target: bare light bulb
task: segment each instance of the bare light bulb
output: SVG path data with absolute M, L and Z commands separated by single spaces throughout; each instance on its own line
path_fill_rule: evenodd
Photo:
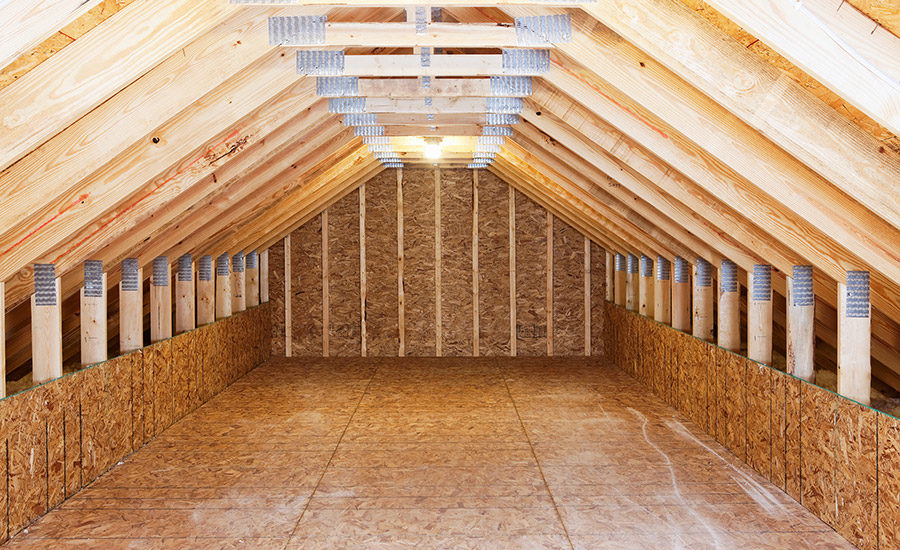
M 424 150 L 425 156 L 430 159 L 436 159 L 440 158 L 441 154 L 441 145 L 434 143 L 426 143 Z

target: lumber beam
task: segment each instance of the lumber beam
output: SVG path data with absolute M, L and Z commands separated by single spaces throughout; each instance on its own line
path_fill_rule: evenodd
M 175 315 L 175 334 L 192 331 L 196 326 L 195 275 L 193 257 L 189 254 L 178 256 L 175 283 L 176 308 Z
M 216 258 L 216 269 L 215 286 L 216 290 L 215 311 L 216 320 L 223 319 L 232 315 L 232 299 L 231 280 L 229 264 L 229 257 L 227 253 L 223 253 Z
M 356 95 L 363 97 L 375 97 L 401 99 L 406 98 L 435 98 L 444 97 L 448 98 L 469 97 L 483 98 L 499 95 L 497 89 L 493 88 L 490 78 L 476 78 L 436 78 L 432 80 L 428 88 L 422 87 L 419 79 L 413 78 L 360 78 L 357 83 Z M 504 96 L 515 97 L 524 97 L 530 94 L 530 87 L 523 86 L 520 90 L 504 90 Z
M 246 310 L 246 299 L 245 256 L 242 250 L 230 256 L 232 260 L 231 281 L 231 298 L 232 300 L 231 313 L 235 314 Z
M 20 56 L 33 48 L 58 31 L 87 12 L 100 2 L 100 0 L 18 0 L 0 5 L 0 68 L 6 67 Z
M 255 249 L 246 254 L 245 280 L 246 286 L 245 285 L 246 307 L 248 308 L 257 307 L 260 303 L 260 281 L 259 254 Z
M 847 272 L 846 282 L 839 283 L 838 340 L 838 394 L 868 405 L 870 401 L 871 391 L 871 331 L 868 272 Z
M 171 276 L 171 268 L 167 256 L 159 256 L 153 260 L 153 266 L 150 281 L 150 333 L 151 343 L 167 339 L 172 337 L 172 291 L 170 286 Z
M 259 260 L 260 280 L 260 303 L 268 303 L 270 298 L 269 291 L 269 251 L 267 247 L 260 254 Z
M 582 6 L 584 10 L 752 126 L 775 143 L 894 225 L 900 227 L 896 192 L 887 182 L 900 180 L 900 157 L 884 153 L 879 141 L 815 96 L 780 70 L 713 25 L 696 16 L 694 11 L 681 3 L 664 0 L 613 0 Z M 870 23 L 861 43 L 880 48 L 880 58 L 887 62 L 889 57 L 884 55 L 889 49 L 878 46 L 885 31 Z M 842 3 L 835 12 L 852 17 L 855 10 L 847 3 Z M 811 10 L 826 6 L 828 2 L 806 3 Z M 894 61 L 900 60 L 900 55 L 894 55 Z
M 823 84 L 895 134 L 900 134 L 900 96 L 898 86 L 900 75 L 900 39 L 888 33 L 881 34 L 875 39 L 870 36 L 876 25 L 872 21 L 866 30 L 854 26 L 854 22 L 848 20 L 848 12 L 839 12 L 823 3 L 817 6 L 815 2 L 800 4 L 786 0 L 710 0 L 710 5 L 731 19 Z
M 425 32 L 418 32 L 418 23 L 414 20 L 410 22 L 373 22 L 359 23 L 326 21 L 318 37 L 308 37 L 301 35 L 278 35 L 278 46 L 297 48 L 312 48 L 321 49 L 361 47 L 366 48 L 510 48 L 523 46 L 516 27 L 484 23 L 462 23 L 426 22 Z M 550 41 L 538 41 L 527 45 L 531 47 L 553 47 Z M 280 21 L 276 19 L 274 24 L 279 25 Z
M 0 92 L 0 105 L 15 106 L 0 117 L 0 169 L 4 169 L 35 147 L 81 117 L 211 28 L 225 20 L 234 8 L 218 0 L 176 0 L 169 2 L 157 2 L 153 0 L 136 0 L 107 21 L 54 55 Z
M 639 314 L 652 318 L 655 316 L 654 277 L 653 273 L 654 269 L 653 259 L 646 255 L 642 254 L 640 258 L 639 299 Z
M 672 294 L 671 271 L 671 262 L 663 256 L 657 256 L 657 269 L 654 293 L 655 297 L 654 318 L 657 322 L 668 325 L 672 324 Z
M 143 271 L 137 258 L 127 258 L 122 262 L 121 271 L 121 279 L 119 283 L 119 345 L 120 353 L 126 353 L 143 347 L 143 279 Z
M 723 260 L 720 265 L 719 272 L 719 298 L 717 346 L 739 354 L 741 348 L 740 295 L 740 284 L 738 278 L 738 266 L 730 260 Z
M 34 279 L 35 291 L 32 297 L 31 308 L 32 380 L 36 385 L 62 376 L 62 321 L 60 312 L 61 300 L 58 281 L 53 264 L 37 264 L 34 270 Z
M 702 258 L 697 258 L 694 268 L 693 303 L 693 336 L 710 342 L 714 342 L 713 288 L 712 265 Z
M 502 54 L 471 54 L 461 55 L 431 54 L 429 66 L 423 68 L 420 55 L 401 54 L 393 55 L 363 55 L 345 55 L 342 76 L 383 77 L 417 77 L 421 76 L 444 77 L 482 77 L 507 74 L 503 67 Z
M 204 255 L 199 258 L 198 264 L 197 283 L 197 325 L 201 326 L 213 323 L 216 319 L 216 295 L 214 274 L 213 259 L 211 255 Z
M 773 343 L 772 335 L 773 318 L 772 265 L 758 264 L 748 274 L 748 335 L 747 342 L 749 359 L 771 366 Z
M 674 273 L 672 285 L 672 325 L 674 329 L 684 332 L 690 333 L 692 316 L 691 303 L 691 267 L 689 262 L 683 258 L 679 257 L 674 257 Z
M 102 262 L 94 260 L 84 261 L 84 285 L 81 290 L 80 297 L 80 333 L 81 365 L 88 365 L 102 362 L 107 359 L 107 278 Z
M 792 274 L 787 280 L 787 289 L 786 300 L 788 310 L 787 314 L 786 341 L 786 371 L 790 374 L 810 382 L 815 382 L 815 298 L 813 280 L 813 267 L 806 265 L 798 265 L 793 267 Z
M 407 8 L 412 6 L 431 7 L 435 3 L 424 0 L 264 0 L 260 1 L 254 0 L 230 0 L 232 4 L 244 4 L 256 6 L 260 4 L 270 6 L 349 6 L 353 7 L 368 6 L 385 6 Z M 441 0 L 440 6 L 481 6 L 485 7 L 515 5 L 537 5 L 546 4 L 555 7 L 566 7 L 571 8 L 578 7 L 597 0 Z

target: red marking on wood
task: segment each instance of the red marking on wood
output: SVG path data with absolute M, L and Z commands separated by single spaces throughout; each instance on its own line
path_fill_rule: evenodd
M 73 41 L 77 40 L 76 39 L 60 30 L 59 33 Z
M 64 208 L 23 237 L 18 241 L 14 243 L 0 255 L 1 256 L 9 253 L 31 237 L 63 214 L 84 200 L 88 198 L 89 194 L 83 194 L 77 198 L 74 202 Z
M 204 153 L 199 155 L 189 163 L 171 176 L 158 184 L 118 213 L 112 218 L 102 224 L 92 232 L 60 254 L 54 261 L 55 264 L 62 258 L 66 256 L 85 242 L 107 227 L 112 223 L 131 210 L 158 190 L 163 187 L 182 174 L 208 155 L 216 148 L 228 141 L 238 134 L 240 130 L 236 129 L 219 142 L 212 146 Z

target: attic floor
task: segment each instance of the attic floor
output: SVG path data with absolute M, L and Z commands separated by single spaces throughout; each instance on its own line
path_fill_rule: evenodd
M 845 548 L 853 548 L 828 527 L 619 370 L 587 359 L 316 359 L 274 360 L 256 369 L 10 541 L 16 548 L 406 548 Z

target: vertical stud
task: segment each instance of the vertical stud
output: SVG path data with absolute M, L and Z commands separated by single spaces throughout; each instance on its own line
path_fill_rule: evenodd
M 626 281 L 627 277 L 626 270 L 626 257 L 620 253 L 616 253 L 615 264 L 615 280 L 614 284 L 615 296 L 615 304 L 621 307 L 626 307 L 626 294 L 627 296 Z
M 606 268 L 605 277 L 606 281 L 605 298 L 607 302 L 615 302 L 615 255 L 612 251 L 606 250 L 605 254 Z
M 177 270 L 175 280 L 175 294 L 176 298 L 175 313 L 175 333 L 180 333 L 190 331 L 196 328 L 194 274 L 194 269 L 193 260 L 190 254 L 186 254 L 179 257 L 177 263 Z
M 120 353 L 126 353 L 143 347 L 143 311 L 142 272 L 137 258 L 126 258 L 123 262 L 121 267 L 122 273 L 119 288 L 119 329 Z
M 868 405 L 871 397 L 871 326 L 870 281 L 869 271 L 848 271 L 846 283 L 839 283 L 838 340 L 838 375 L 837 390 L 841 395 Z
M 268 303 L 270 300 L 269 273 L 269 250 L 267 249 L 260 253 L 259 260 L 259 273 L 260 281 L 259 285 L 260 303 Z
M 105 361 L 107 357 L 107 318 L 106 275 L 103 270 L 103 265 L 101 261 L 88 260 L 84 264 L 84 283 L 80 295 L 81 365 L 89 365 Z
M 654 317 L 655 304 L 654 295 L 655 285 L 654 287 L 653 273 L 654 267 L 652 258 L 642 254 L 640 258 L 639 302 L 639 312 L 648 317 Z
M 753 360 L 764 364 L 771 365 L 772 359 L 772 318 L 773 314 L 771 272 L 771 265 L 755 264 L 753 268 L 753 272 L 748 275 L 750 280 L 748 306 L 748 357 Z
M 245 278 L 246 288 L 245 292 L 246 300 L 246 304 L 248 308 L 257 307 L 260 303 L 260 289 L 259 266 L 259 255 L 257 251 L 253 250 L 246 255 L 245 262 Z
M 660 255 L 657 259 L 655 298 L 654 318 L 657 322 L 669 325 L 672 323 L 672 296 L 671 273 L 671 263 L 667 259 Z
M 151 279 L 150 305 L 151 321 L 151 342 L 157 342 L 172 337 L 172 291 L 169 283 L 171 278 L 170 265 L 166 256 L 161 256 L 153 259 L 153 269 Z
M 787 298 L 788 312 L 786 341 L 787 345 L 787 372 L 812 383 L 815 379 L 814 357 L 815 343 L 815 298 L 813 284 L 813 267 L 809 265 L 795 265 L 792 270 L 792 277 L 788 278 L 787 284 L 788 294 Z
M 712 265 L 704 259 L 698 257 L 695 266 L 694 295 L 693 322 L 693 336 L 708 341 L 714 341 L 713 297 L 712 274 Z
M 627 268 L 625 286 L 626 290 L 625 305 L 626 309 L 633 311 L 638 311 L 638 306 L 639 262 L 637 256 L 629 253 L 627 257 Z
M 232 301 L 231 282 L 229 262 L 229 257 L 227 253 L 224 253 L 216 259 L 216 298 L 215 303 L 217 320 L 231 316 L 232 312 Z
M 205 255 L 200 258 L 198 263 L 197 286 L 197 323 L 201 326 L 215 322 L 216 316 L 215 289 L 215 282 L 213 274 L 213 259 L 211 255 Z
M 231 315 L 246 310 L 246 302 L 245 289 L 246 285 L 245 274 L 245 256 L 243 251 L 235 253 L 232 257 L 231 288 L 232 305 L 231 308 Z
M 672 287 L 672 326 L 677 330 L 685 332 L 691 332 L 691 284 L 690 265 L 688 261 L 680 257 L 676 257 L 674 267 L 674 277 Z
M 32 319 L 32 356 L 33 382 L 37 384 L 52 380 L 62 375 L 62 328 L 61 324 L 59 279 L 55 276 L 55 266 L 51 264 L 35 264 L 34 269 L 34 292 L 31 305 Z
M 718 338 L 718 345 L 723 348 L 735 352 L 739 352 L 741 344 L 740 327 L 740 296 L 737 267 L 735 263 L 724 258 L 721 263 L 719 281 Z

